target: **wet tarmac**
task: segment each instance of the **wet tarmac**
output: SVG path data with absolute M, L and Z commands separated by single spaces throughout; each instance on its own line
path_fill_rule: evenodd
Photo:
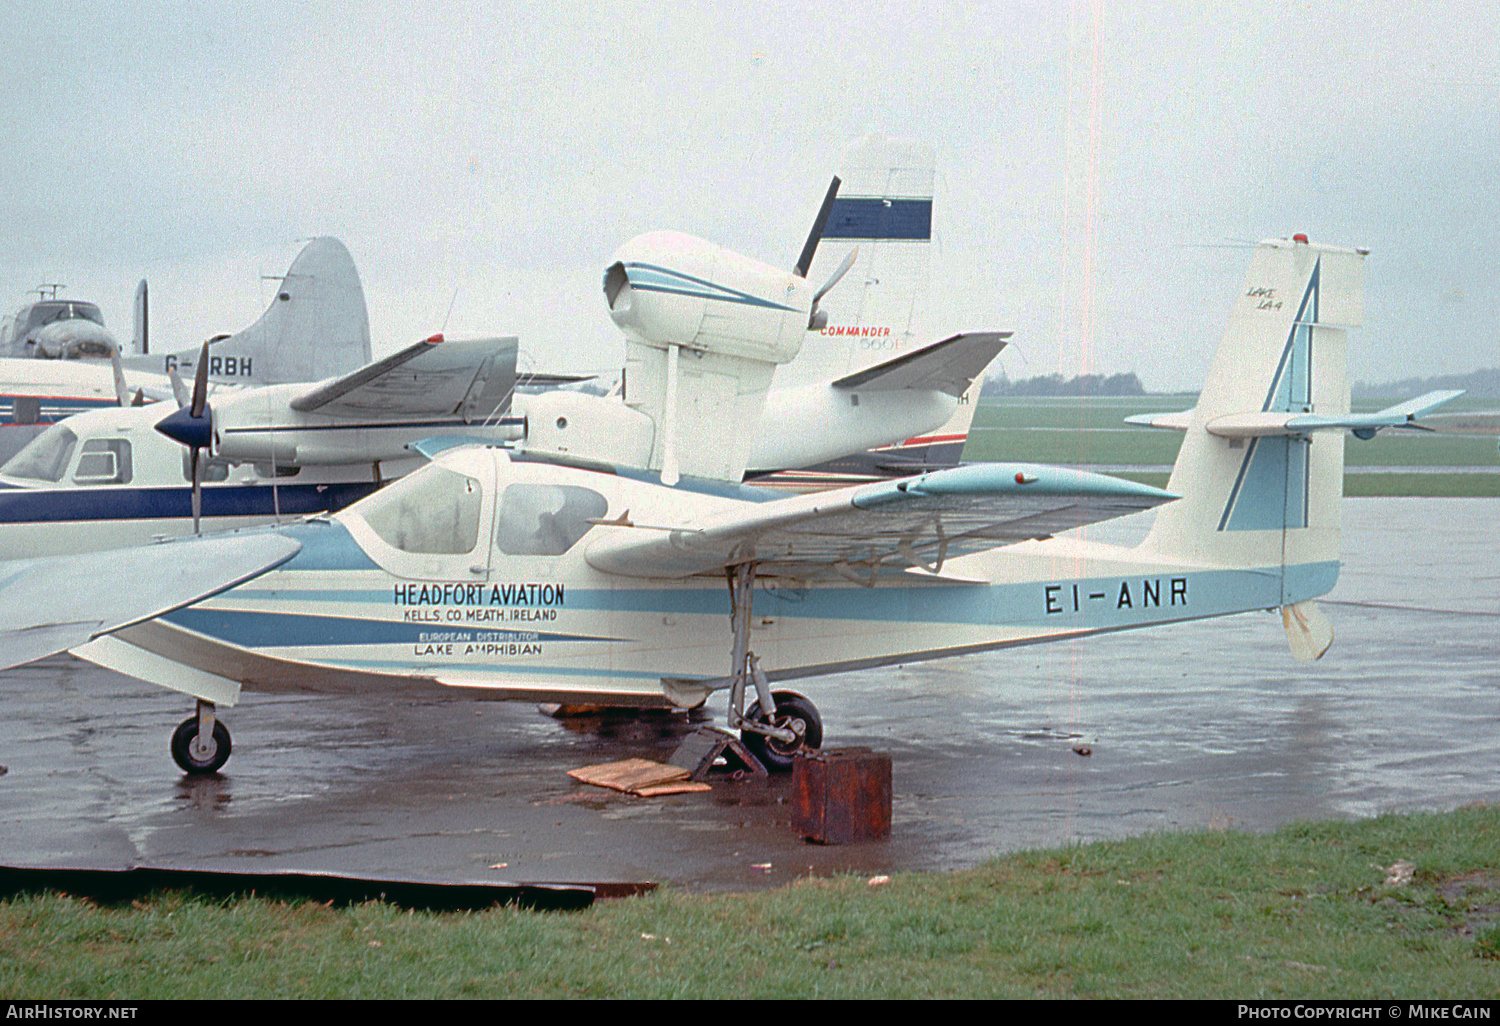
M 222 775 L 197 781 L 182 777 L 166 751 L 170 732 L 191 710 L 191 700 L 63 656 L 0 675 L 0 864 L 331 872 L 459 881 L 657 882 L 697 890 L 779 885 L 805 874 L 961 868 L 1018 848 L 1196 827 L 1267 829 L 1296 819 L 1362 817 L 1388 810 L 1438 810 L 1500 798 L 1500 554 L 1499 505 L 1488 499 L 1354 499 L 1345 502 L 1345 570 L 1324 609 L 1335 628 L 1335 645 L 1321 662 L 1305 667 L 1289 657 L 1278 616 L 1262 613 L 801 682 L 823 715 L 828 746 L 864 745 L 891 753 L 894 767 L 893 835 L 889 841 L 839 847 L 807 845 L 791 831 L 788 781 L 722 783 L 711 793 L 642 800 L 572 782 L 568 768 L 636 756 L 665 760 L 689 725 L 684 717 L 556 721 L 523 704 L 251 696 L 227 714 L 236 752 Z M 1124 541 L 1141 527 L 1120 523 L 1094 535 Z

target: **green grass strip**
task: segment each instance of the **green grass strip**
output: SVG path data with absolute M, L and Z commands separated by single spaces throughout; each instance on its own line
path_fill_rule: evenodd
M 0 902 L 0 993 L 12 998 L 473 997 L 699 997 L 1488 998 L 1500 997 L 1500 940 L 1495 926 L 1500 895 L 1500 808 L 1477 805 L 1446 814 L 1392 815 L 1351 823 L 1300 823 L 1267 835 L 1212 831 L 1163 835 L 1011 855 L 964 873 L 896 875 L 879 887 L 857 877 L 808 880 L 771 892 L 701 895 L 667 891 L 564 914 L 498 908 L 471 914 L 414 913 L 377 902 L 344 908 L 249 898 L 220 903 L 169 892 L 128 906 L 103 907 L 52 893 Z M 1413 882 L 1388 885 L 1386 869 L 1402 859 L 1415 864 Z

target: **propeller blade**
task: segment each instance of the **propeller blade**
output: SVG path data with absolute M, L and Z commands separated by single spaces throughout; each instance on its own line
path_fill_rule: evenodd
M 841 183 L 838 177 L 834 176 L 807 240 L 795 268 L 797 276 L 805 279 L 812 263 L 818 244 L 822 237 Z
M 194 419 L 201 417 L 207 401 L 209 358 L 209 342 L 205 342 L 201 351 L 196 369 L 195 378 L 191 401 L 191 414 Z
M 189 405 L 191 397 L 189 390 L 179 375 L 175 363 L 168 370 L 168 375 L 176 402 L 181 409 Z
M 191 451 L 192 487 L 191 499 L 194 535 L 201 534 L 200 527 L 202 491 L 200 449 L 194 446 Z
M 130 397 L 128 387 L 125 381 L 121 357 L 117 348 L 111 347 L 110 355 L 114 384 L 118 405 L 124 407 L 130 406 Z
M 819 308 L 819 302 L 838 282 L 854 264 L 858 255 L 857 245 L 844 259 L 828 280 L 814 296 L 809 311 L 808 331 L 820 331 L 827 326 L 828 318 L 827 312 Z
M 822 287 L 815 293 L 812 303 L 813 308 L 816 309 L 818 303 L 839 281 L 852 267 L 857 260 L 859 249 L 857 245 L 850 252 Z

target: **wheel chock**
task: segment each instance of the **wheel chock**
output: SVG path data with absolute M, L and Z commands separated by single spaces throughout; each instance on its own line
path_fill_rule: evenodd
M 740 772 L 763 778 L 769 775 L 765 767 L 734 735 L 717 727 L 705 726 L 686 736 L 669 760 L 669 764 L 689 771 L 691 780 L 701 782 L 716 768 L 715 763 L 721 756 L 725 761 L 724 767 L 717 767 L 731 773 Z

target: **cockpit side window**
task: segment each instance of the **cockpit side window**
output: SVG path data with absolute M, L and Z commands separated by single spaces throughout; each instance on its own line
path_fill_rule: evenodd
M 78 440 L 74 432 L 62 424 L 55 424 L 39 435 L 24 447 L 0 469 L 0 473 L 9 476 L 55 483 L 60 482 L 66 472 Z
M 481 483 L 475 479 L 438 466 L 428 466 L 388 486 L 367 501 L 363 514 L 367 523 L 384 542 L 403 552 L 433 554 L 461 554 L 471 552 L 477 545 L 482 504 Z
M 83 485 L 128 484 L 132 478 L 131 443 L 126 439 L 99 439 L 86 440 L 73 475 L 74 482 Z
M 603 518 L 609 504 L 601 493 L 579 486 L 517 483 L 505 488 L 497 518 L 496 541 L 501 551 L 509 555 L 561 555 L 573 547 L 594 525 L 591 521 Z

